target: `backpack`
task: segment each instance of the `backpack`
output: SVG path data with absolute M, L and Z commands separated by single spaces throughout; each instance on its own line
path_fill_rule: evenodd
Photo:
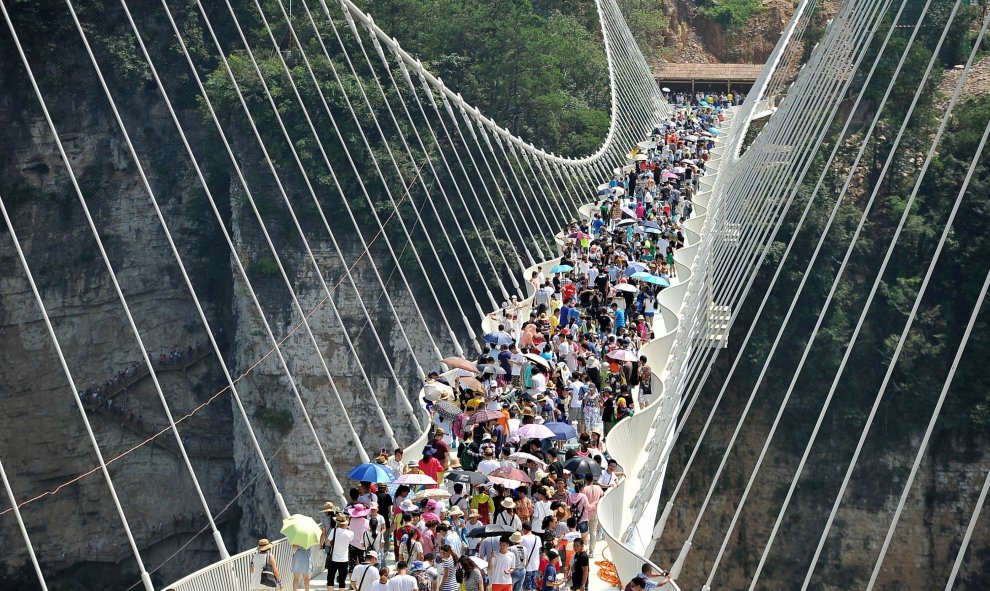
M 584 511 L 579 511 L 580 503 L 573 504 L 575 505 L 568 504 L 569 509 L 572 517 L 574 517 L 580 522 L 583 516 Z
M 422 570 L 413 575 L 417 582 L 418 591 L 434 591 L 434 580 L 427 570 Z

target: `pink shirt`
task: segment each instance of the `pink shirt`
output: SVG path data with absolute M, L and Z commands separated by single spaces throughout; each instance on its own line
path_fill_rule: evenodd
M 586 497 L 588 501 L 588 512 L 589 516 L 597 516 L 597 505 L 604 493 L 600 486 L 594 484 L 586 486 L 582 489 L 582 492 Z

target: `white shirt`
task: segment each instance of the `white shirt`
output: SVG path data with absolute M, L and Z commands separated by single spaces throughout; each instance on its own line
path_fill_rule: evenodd
M 616 478 L 616 474 L 611 474 L 606 471 L 602 473 L 598 480 L 599 484 L 605 487 L 611 486 L 614 482 Z
M 401 574 L 389 579 L 387 587 L 388 591 L 415 591 L 419 588 L 416 579 L 412 575 L 406 574 Z
M 583 381 L 579 380 L 575 380 L 570 384 L 571 398 L 569 405 L 570 408 L 578 408 L 582 406 L 583 402 L 583 398 L 580 392 L 585 385 Z
M 550 501 L 542 501 L 534 500 L 533 515 L 532 513 L 531 522 L 533 527 L 533 531 L 537 533 L 543 533 L 543 520 L 551 514 L 550 505 Z
M 358 585 L 357 591 L 372 591 L 373 584 L 379 580 L 378 566 L 371 564 L 361 564 L 354 567 L 350 580 L 354 583 Z
M 535 534 L 531 533 L 522 536 L 521 544 L 524 549 L 525 556 L 528 560 L 525 566 L 526 571 L 539 571 L 540 554 L 539 550 L 540 540 Z
M 340 527 L 336 527 L 327 534 L 325 542 L 328 549 L 332 546 L 333 549 L 331 559 L 332 562 L 348 562 L 349 556 L 349 546 L 354 537 L 354 532 Z
M 491 584 L 512 584 L 512 579 L 511 575 L 504 572 L 515 567 L 515 557 L 510 551 L 503 554 L 499 551 L 492 556 L 489 562 L 488 572 Z
M 536 374 L 532 376 L 532 389 L 536 391 L 539 395 L 546 391 L 546 385 L 547 381 L 544 374 Z

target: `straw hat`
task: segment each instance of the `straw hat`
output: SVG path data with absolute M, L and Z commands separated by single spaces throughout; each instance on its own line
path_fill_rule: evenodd
M 468 517 L 476 517 L 480 518 L 480 514 L 479 511 L 473 509 L 469 511 Z
M 463 511 L 460 507 L 455 505 L 450 511 L 450 515 L 453 516 L 462 516 L 464 515 Z
M 383 455 L 380 455 L 375 458 L 375 462 L 378 464 L 386 464 L 387 462 L 387 457 Z
M 508 509 L 512 509 L 516 507 L 516 505 L 512 499 L 506 498 L 501 502 L 501 506 L 504 508 Z
M 322 510 L 320 511 L 323 513 L 329 513 L 334 512 L 338 510 L 337 506 L 331 502 L 325 502 Z
M 260 552 L 264 552 L 272 549 L 274 545 L 266 538 L 258 540 L 258 544 L 257 551 Z
M 348 520 L 346 516 L 342 514 L 340 514 L 336 516 L 335 521 L 337 524 L 347 524 Z
M 510 537 L 509 535 L 509 541 L 514 544 L 517 544 L 522 541 L 522 534 L 521 534 L 515 530 Z

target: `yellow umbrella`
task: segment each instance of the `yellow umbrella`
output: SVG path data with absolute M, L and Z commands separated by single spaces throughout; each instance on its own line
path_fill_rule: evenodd
M 287 537 L 290 544 L 297 545 L 303 548 L 310 548 L 318 543 L 321 535 L 321 531 L 320 527 L 315 520 L 308 516 L 299 514 L 295 514 L 283 520 L 283 526 L 280 532 Z

